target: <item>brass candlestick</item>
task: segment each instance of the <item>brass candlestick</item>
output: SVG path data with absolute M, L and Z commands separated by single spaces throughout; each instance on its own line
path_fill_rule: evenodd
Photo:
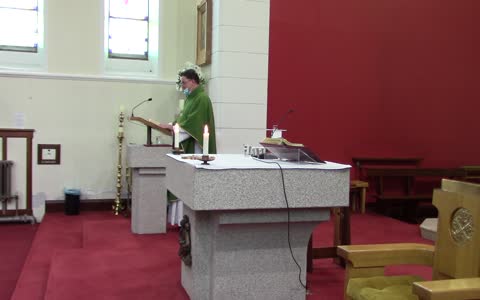
M 127 166 L 126 169 L 125 175 L 125 179 L 127 186 L 127 198 L 125 202 L 126 204 L 126 212 L 129 213 L 131 212 L 131 202 L 132 184 L 132 170 L 131 168 Z
M 118 141 L 118 149 L 117 172 L 116 195 L 114 203 L 112 207 L 114 214 L 117 215 L 121 212 L 125 210 L 125 205 L 122 201 L 121 197 L 122 181 L 122 153 L 124 134 L 124 120 L 125 116 L 122 110 L 119 115 L 119 124 L 117 137 Z

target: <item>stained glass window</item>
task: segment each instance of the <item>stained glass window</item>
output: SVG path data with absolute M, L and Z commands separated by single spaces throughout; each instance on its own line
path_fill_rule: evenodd
M 0 50 L 27 52 L 38 52 L 39 35 L 38 22 L 39 24 L 38 7 L 38 0 L 0 0 Z
M 108 40 L 108 56 L 111 58 L 124 58 L 148 60 L 149 26 L 149 0 L 110 0 L 109 5 Z

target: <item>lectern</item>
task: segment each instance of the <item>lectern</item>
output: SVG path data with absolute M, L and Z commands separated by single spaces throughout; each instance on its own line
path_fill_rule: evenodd
M 152 145 L 151 136 L 152 128 L 161 132 L 167 135 L 171 135 L 171 131 L 168 125 L 162 124 L 158 124 L 140 117 L 136 117 L 132 116 L 129 119 L 132 121 L 137 121 L 145 125 L 147 129 L 147 138 L 146 145 Z
M 281 161 L 260 161 L 248 156 L 220 154 L 206 166 L 199 160 L 184 159 L 180 156 L 168 154 L 167 164 L 168 174 L 166 180 L 167 188 L 184 202 L 184 211 L 189 220 L 190 236 L 185 240 L 189 242 L 189 250 L 183 243 L 182 252 L 189 252 L 191 259 L 182 261 L 182 284 L 191 299 L 305 299 L 306 291 L 299 281 L 306 282 L 306 255 L 309 238 L 315 226 L 330 218 L 330 207 L 349 206 L 349 166 L 332 163 L 297 163 Z M 299 277 L 299 270 L 290 253 L 290 247 L 302 270 Z

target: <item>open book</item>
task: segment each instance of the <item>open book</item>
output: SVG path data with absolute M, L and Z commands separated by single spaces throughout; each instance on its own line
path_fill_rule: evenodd
M 283 160 L 297 162 L 307 162 L 326 163 L 317 157 L 316 154 L 302 144 L 298 143 L 292 143 L 283 138 L 265 138 L 260 144 L 265 147 L 268 151 L 277 157 L 278 159 Z
M 304 145 L 300 143 L 294 143 L 290 142 L 284 138 L 270 138 L 266 137 L 261 143 L 262 144 L 280 145 L 284 145 L 292 147 L 304 147 Z

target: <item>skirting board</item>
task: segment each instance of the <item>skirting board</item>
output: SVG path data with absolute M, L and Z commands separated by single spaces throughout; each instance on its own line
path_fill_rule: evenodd
M 114 203 L 114 199 L 91 199 L 87 200 L 80 200 L 80 211 L 99 211 L 112 210 L 112 206 Z M 50 201 L 45 201 L 45 208 L 46 212 L 61 212 L 65 210 L 65 201 L 61 200 L 54 200 Z

